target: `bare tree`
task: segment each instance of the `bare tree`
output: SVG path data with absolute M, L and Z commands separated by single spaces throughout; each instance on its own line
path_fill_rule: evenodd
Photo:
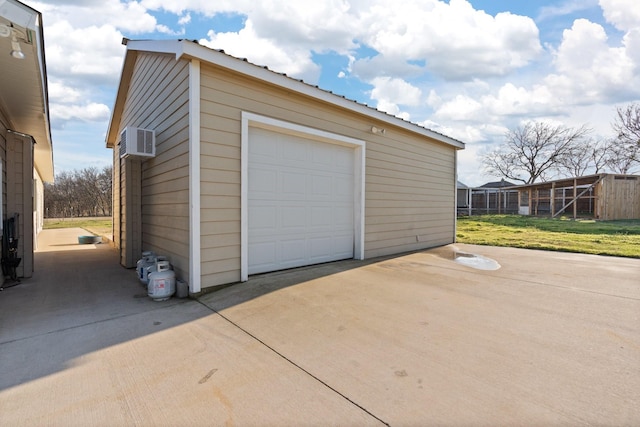
M 592 173 L 597 174 L 603 172 L 605 168 L 609 165 L 610 160 L 609 158 L 613 141 L 601 139 L 588 139 L 574 146 L 567 154 L 559 158 L 559 171 L 568 177 L 572 177 L 583 176 Z
M 574 153 L 582 140 L 591 130 L 584 126 L 575 129 L 560 125 L 556 126 L 543 122 L 532 122 L 507 132 L 505 136 L 505 142 L 502 146 L 483 157 L 484 170 L 491 175 L 530 184 L 540 179 L 546 179 L 562 168 L 561 161 Z
M 101 171 L 94 167 L 70 172 L 64 171 L 57 175 L 54 184 L 45 184 L 44 200 L 46 216 L 51 217 L 105 216 L 111 215 L 112 201 L 111 195 L 112 189 L 112 169 L 109 165 Z
M 610 143 L 607 153 L 606 160 L 608 169 L 616 173 L 624 174 L 628 174 L 632 173 L 640 162 L 640 145 L 632 144 L 625 144 L 618 140 L 615 140 Z
M 640 146 L 640 103 L 633 103 L 625 107 L 617 107 L 617 116 L 612 126 L 616 134 L 617 138 L 622 144 Z

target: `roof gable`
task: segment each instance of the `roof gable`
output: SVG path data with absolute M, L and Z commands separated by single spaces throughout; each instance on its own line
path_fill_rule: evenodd
M 160 41 L 148 40 L 126 40 L 122 42 L 127 45 L 127 49 L 119 88 L 111 120 L 107 134 L 107 147 L 112 147 L 117 137 L 117 128 L 124 103 L 128 86 L 133 69 L 132 64 L 138 51 L 162 53 L 175 55 L 176 59 L 195 59 L 215 65 L 243 75 L 293 91 L 330 104 L 340 108 L 370 117 L 380 122 L 399 127 L 414 133 L 430 138 L 458 149 L 464 149 L 464 143 L 455 139 L 413 123 L 378 110 L 374 108 L 331 92 L 290 77 L 285 74 L 272 71 L 265 67 L 252 64 L 245 59 L 241 59 L 231 56 L 220 50 L 215 50 L 201 45 L 194 41 L 182 40 L 164 40 Z

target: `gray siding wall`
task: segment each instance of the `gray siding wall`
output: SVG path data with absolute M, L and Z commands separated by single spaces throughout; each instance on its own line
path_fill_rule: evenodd
M 33 252 L 34 248 L 33 217 L 34 206 L 33 201 L 33 142 L 31 138 L 19 136 L 15 134 L 8 134 L 6 143 L 7 147 L 6 154 L 6 181 L 7 191 L 6 210 L 4 214 L 4 219 L 18 213 L 18 228 L 16 232 L 18 236 L 18 257 L 23 258 L 17 268 L 18 277 L 31 277 L 33 272 Z
M 114 148 L 114 175 L 120 178 L 114 188 L 114 217 L 123 219 L 114 229 L 114 235 L 118 235 L 123 265 L 132 268 L 143 250 L 153 250 L 158 254 L 168 256 L 179 278 L 189 281 L 189 249 L 188 128 L 188 62 L 175 60 L 175 56 L 139 53 L 137 59 L 120 124 L 120 132 L 127 126 L 154 129 L 156 134 L 156 157 L 143 160 L 132 158 L 125 160 L 119 158 L 118 147 Z
M 8 121 L 2 110 L 0 108 L 0 154 L 2 165 L 1 185 L 2 197 L 1 216 L 0 220 L 5 219 L 6 212 L 7 190 L 6 179 L 7 157 L 7 139 Z
M 35 238 L 34 228 L 34 212 L 33 185 L 34 181 L 33 156 L 33 142 L 31 138 L 19 136 L 8 132 L 8 121 L 5 115 L 0 110 L 0 155 L 2 159 L 2 220 L 19 213 L 18 230 L 18 256 L 23 259 L 16 270 L 19 277 L 31 277 L 33 273 L 33 265 L 34 259 L 33 255 Z
M 455 152 L 454 148 L 375 121 L 275 87 L 271 87 L 203 64 L 201 82 L 201 184 L 202 288 L 240 280 L 240 170 L 241 112 L 246 111 L 319 129 L 366 141 L 365 254 L 367 258 L 453 243 L 455 226 Z M 370 130 L 373 125 L 387 129 L 385 135 L 372 134 Z

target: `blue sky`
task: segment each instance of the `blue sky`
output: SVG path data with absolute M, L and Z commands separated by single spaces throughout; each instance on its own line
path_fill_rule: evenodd
M 55 166 L 56 172 L 111 164 L 111 152 L 105 148 L 104 140 L 124 56 L 123 36 L 130 39 L 191 39 L 326 89 L 463 141 L 468 147 L 459 154 L 459 179 L 472 186 L 496 179 L 481 172 L 480 156 L 503 142 L 504 132 L 531 120 L 542 120 L 573 127 L 585 124 L 593 129 L 593 137 L 610 137 L 616 107 L 640 101 L 640 8 L 635 0 L 561 0 L 557 1 L 493 0 L 406 0 L 398 3 L 379 0 L 256 1 L 252 0 L 146 0 L 122 2 L 115 0 L 67 0 L 23 1 L 43 14 Z

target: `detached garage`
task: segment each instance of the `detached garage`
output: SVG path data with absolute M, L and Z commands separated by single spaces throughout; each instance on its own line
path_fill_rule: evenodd
M 465 147 L 464 143 L 283 75 L 189 41 L 125 41 L 127 48 L 121 79 L 106 142 L 114 151 L 114 242 L 119 249 L 122 266 L 133 267 L 144 249 L 168 256 L 179 278 L 189 283 L 191 294 L 206 288 L 250 279 L 248 275 L 345 259 L 362 259 L 449 244 L 455 240 L 456 194 L 456 151 Z

